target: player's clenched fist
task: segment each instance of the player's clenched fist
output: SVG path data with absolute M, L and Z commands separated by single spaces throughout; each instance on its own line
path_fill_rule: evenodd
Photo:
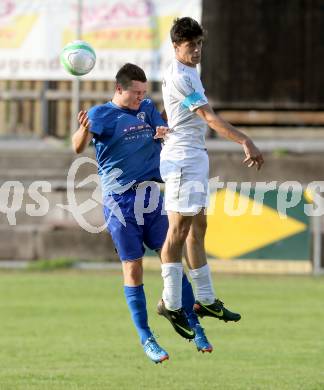
M 154 139 L 164 139 L 165 137 L 168 133 L 170 129 L 168 127 L 162 126 L 157 126 L 156 129 L 156 134 L 154 135 Z

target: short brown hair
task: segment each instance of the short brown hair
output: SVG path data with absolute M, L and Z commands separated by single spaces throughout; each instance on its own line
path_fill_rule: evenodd
M 124 64 L 119 70 L 116 75 L 116 82 L 121 85 L 123 89 L 127 89 L 130 85 L 132 81 L 135 81 L 146 82 L 147 80 L 144 70 L 135 64 L 129 63 Z
M 204 38 L 205 32 L 201 25 L 195 20 L 189 17 L 179 18 L 175 19 L 172 27 L 170 31 L 171 42 L 180 43 L 186 41 L 190 41 L 201 36 Z

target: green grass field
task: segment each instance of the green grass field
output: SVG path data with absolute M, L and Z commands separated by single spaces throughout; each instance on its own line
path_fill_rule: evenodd
M 144 354 L 132 325 L 123 295 L 121 276 L 117 271 L 96 273 L 90 272 L 64 271 L 50 273 L 0 272 L 0 390 L 9 390 L 121 389 L 179 390 L 202 389 L 262 389 L 283 389 L 324 390 L 324 279 L 309 277 L 241 276 L 214 275 L 217 290 L 228 306 L 243 313 L 242 322 L 229 325 L 214 319 L 203 319 L 203 325 L 215 348 L 212 354 L 197 353 L 193 343 L 188 343 L 175 333 L 167 321 L 155 314 L 155 307 L 161 292 L 162 282 L 159 273 L 146 272 L 145 283 L 151 327 L 159 337 L 159 342 L 170 353 L 170 360 L 161 365 L 152 364 Z

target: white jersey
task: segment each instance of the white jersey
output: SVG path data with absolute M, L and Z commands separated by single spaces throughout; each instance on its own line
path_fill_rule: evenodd
M 207 125 L 194 111 L 198 108 L 208 103 L 199 75 L 196 68 L 187 66 L 183 64 L 174 58 L 165 73 L 162 85 L 163 100 L 168 119 L 168 125 L 171 130 L 165 141 L 164 153 L 171 148 L 177 148 L 177 146 L 194 148 L 205 149 L 205 136 Z

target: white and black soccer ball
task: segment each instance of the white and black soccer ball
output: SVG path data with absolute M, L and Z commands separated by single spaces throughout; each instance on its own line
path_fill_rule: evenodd
M 60 59 L 63 66 L 67 72 L 75 76 L 81 76 L 86 74 L 90 72 L 94 68 L 96 61 L 96 55 L 94 50 L 91 45 L 84 41 L 77 40 L 67 44 L 63 49 L 61 53 Z

